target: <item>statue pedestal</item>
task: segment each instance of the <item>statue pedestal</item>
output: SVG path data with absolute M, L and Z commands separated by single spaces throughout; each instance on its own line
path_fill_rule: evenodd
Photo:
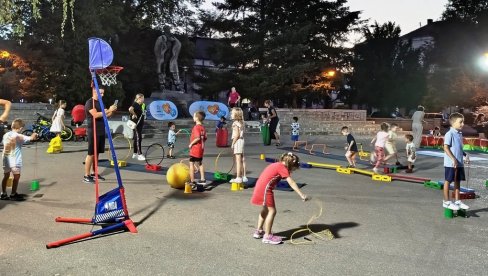
M 160 91 L 156 91 L 152 92 L 150 98 L 170 101 L 174 103 L 178 109 L 179 117 L 191 117 L 188 111 L 189 107 L 193 102 L 201 100 L 200 95 L 193 93 L 184 93 L 183 91 L 167 90 Z

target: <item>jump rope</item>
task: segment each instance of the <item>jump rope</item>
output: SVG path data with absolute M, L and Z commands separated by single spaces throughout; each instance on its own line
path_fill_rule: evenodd
M 291 244 L 298 245 L 315 244 L 315 241 L 310 240 L 306 236 L 311 235 L 320 240 L 331 240 L 335 238 L 332 232 L 328 229 L 323 230 L 318 232 L 314 232 L 310 227 L 313 222 L 322 216 L 324 210 L 322 201 L 317 199 L 310 199 L 318 205 L 319 210 L 318 214 L 314 214 L 308 221 L 305 227 L 296 231 L 291 234 L 290 240 Z M 298 241 L 293 237 L 301 232 L 306 232 L 305 241 Z

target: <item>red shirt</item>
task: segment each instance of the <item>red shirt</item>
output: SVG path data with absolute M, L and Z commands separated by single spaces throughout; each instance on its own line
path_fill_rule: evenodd
M 261 174 L 258 179 L 256 184 L 254 188 L 253 195 L 251 199 L 251 203 L 257 205 L 262 205 L 274 207 L 274 200 L 273 191 L 281 179 L 287 178 L 291 175 L 288 170 L 284 164 L 280 162 L 276 162 L 267 166 Z
M 200 138 L 200 140 L 191 147 L 190 152 L 190 156 L 197 158 L 203 158 L 204 148 L 204 142 L 206 141 L 207 137 L 206 131 L 203 125 L 197 124 L 192 129 L 192 130 L 190 138 L 190 143 L 196 139 L 196 138 Z
M 237 92 L 232 92 L 230 93 L 228 102 L 231 104 L 235 104 L 237 101 L 239 97 L 240 96 L 238 92 L 236 91 Z

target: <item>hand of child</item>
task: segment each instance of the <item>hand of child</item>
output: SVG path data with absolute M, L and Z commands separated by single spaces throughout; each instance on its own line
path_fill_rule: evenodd
M 37 140 L 39 135 L 37 134 L 39 133 L 34 133 L 36 132 L 32 133 L 31 138 L 33 140 Z
M 456 168 L 458 167 L 458 163 L 456 159 L 454 159 L 453 163 L 453 167 Z
M 192 144 L 188 144 L 190 145 L 187 147 L 191 148 L 192 146 Z
M 467 154 L 464 158 L 464 163 L 469 164 L 470 162 L 469 154 L 468 156 Z
M 301 196 L 303 201 L 305 201 L 303 202 L 307 201 L 311 200 L 311 197 L 304 194 L 302 194 L 302 196 Z

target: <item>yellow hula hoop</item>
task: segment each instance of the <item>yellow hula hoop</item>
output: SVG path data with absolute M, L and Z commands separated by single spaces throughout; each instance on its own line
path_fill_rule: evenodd
M 319 232 L 315 232 L 310 229 L 309 225 L 314 221 L 321 217 L 321 216 L 323 212 L 323 205 L 321 201 L 317 200 L 315 200 L 319 208 L 319 212 L 317 215 L 313 215 L 309 220 L 306 225 L 305 229 L 300 229 L 296 231 L 291 235 L 290 240 L 291 244 L 298 245 L 310 244 L 314 244 L 315 242 L 310 240 L 306 241 L 297 241 L 293 239 L 294 235 L 295 235 L 302 232 L 307 232 L 307 234 L 311 234 L 315 237 L 321 240 L 331 240 L 335 238 L 332 232 L 328 229 L 323 230 Z
M 213 172 L 221 172 L 218 169 L 218 161 L 220 157 L 222 154 L 223 153 L 229 150 L 230 149 L 224 149 L 220 151 L 215 160 L 215 171 Z M 235 159 L 234 161 L 234 156 L 232 156 L 233 158 L 232 166 L 228 172 L 225 174 L 230 174 L 232 171 L 234 167 Z
M 125 161 L 128 159 L 132 152 L 132 144 L 129 138 L 126 137 L 122 134 L 117 134 L 119 135 L 114 135 L 112 138 L 112 142 L 113 144 L 115 140 L 121 139 L 125 142 L 126 140 L 128 144 L 128 148 L 129 148 L 126 155 L 122 158 L 117 158 L 119 162 L 120 161 Z M 108 159 L 111 161 L 109 162 L 113 162 L 112 153 L 110 149 L 110 147 L 109 146 L 107 151 L 106 149 L 106 151 L 108 155 Z M 115 147 L 114 145 L 114 149 L 115 151 Z M 117 154 L 116 152 L 115 154 Z

